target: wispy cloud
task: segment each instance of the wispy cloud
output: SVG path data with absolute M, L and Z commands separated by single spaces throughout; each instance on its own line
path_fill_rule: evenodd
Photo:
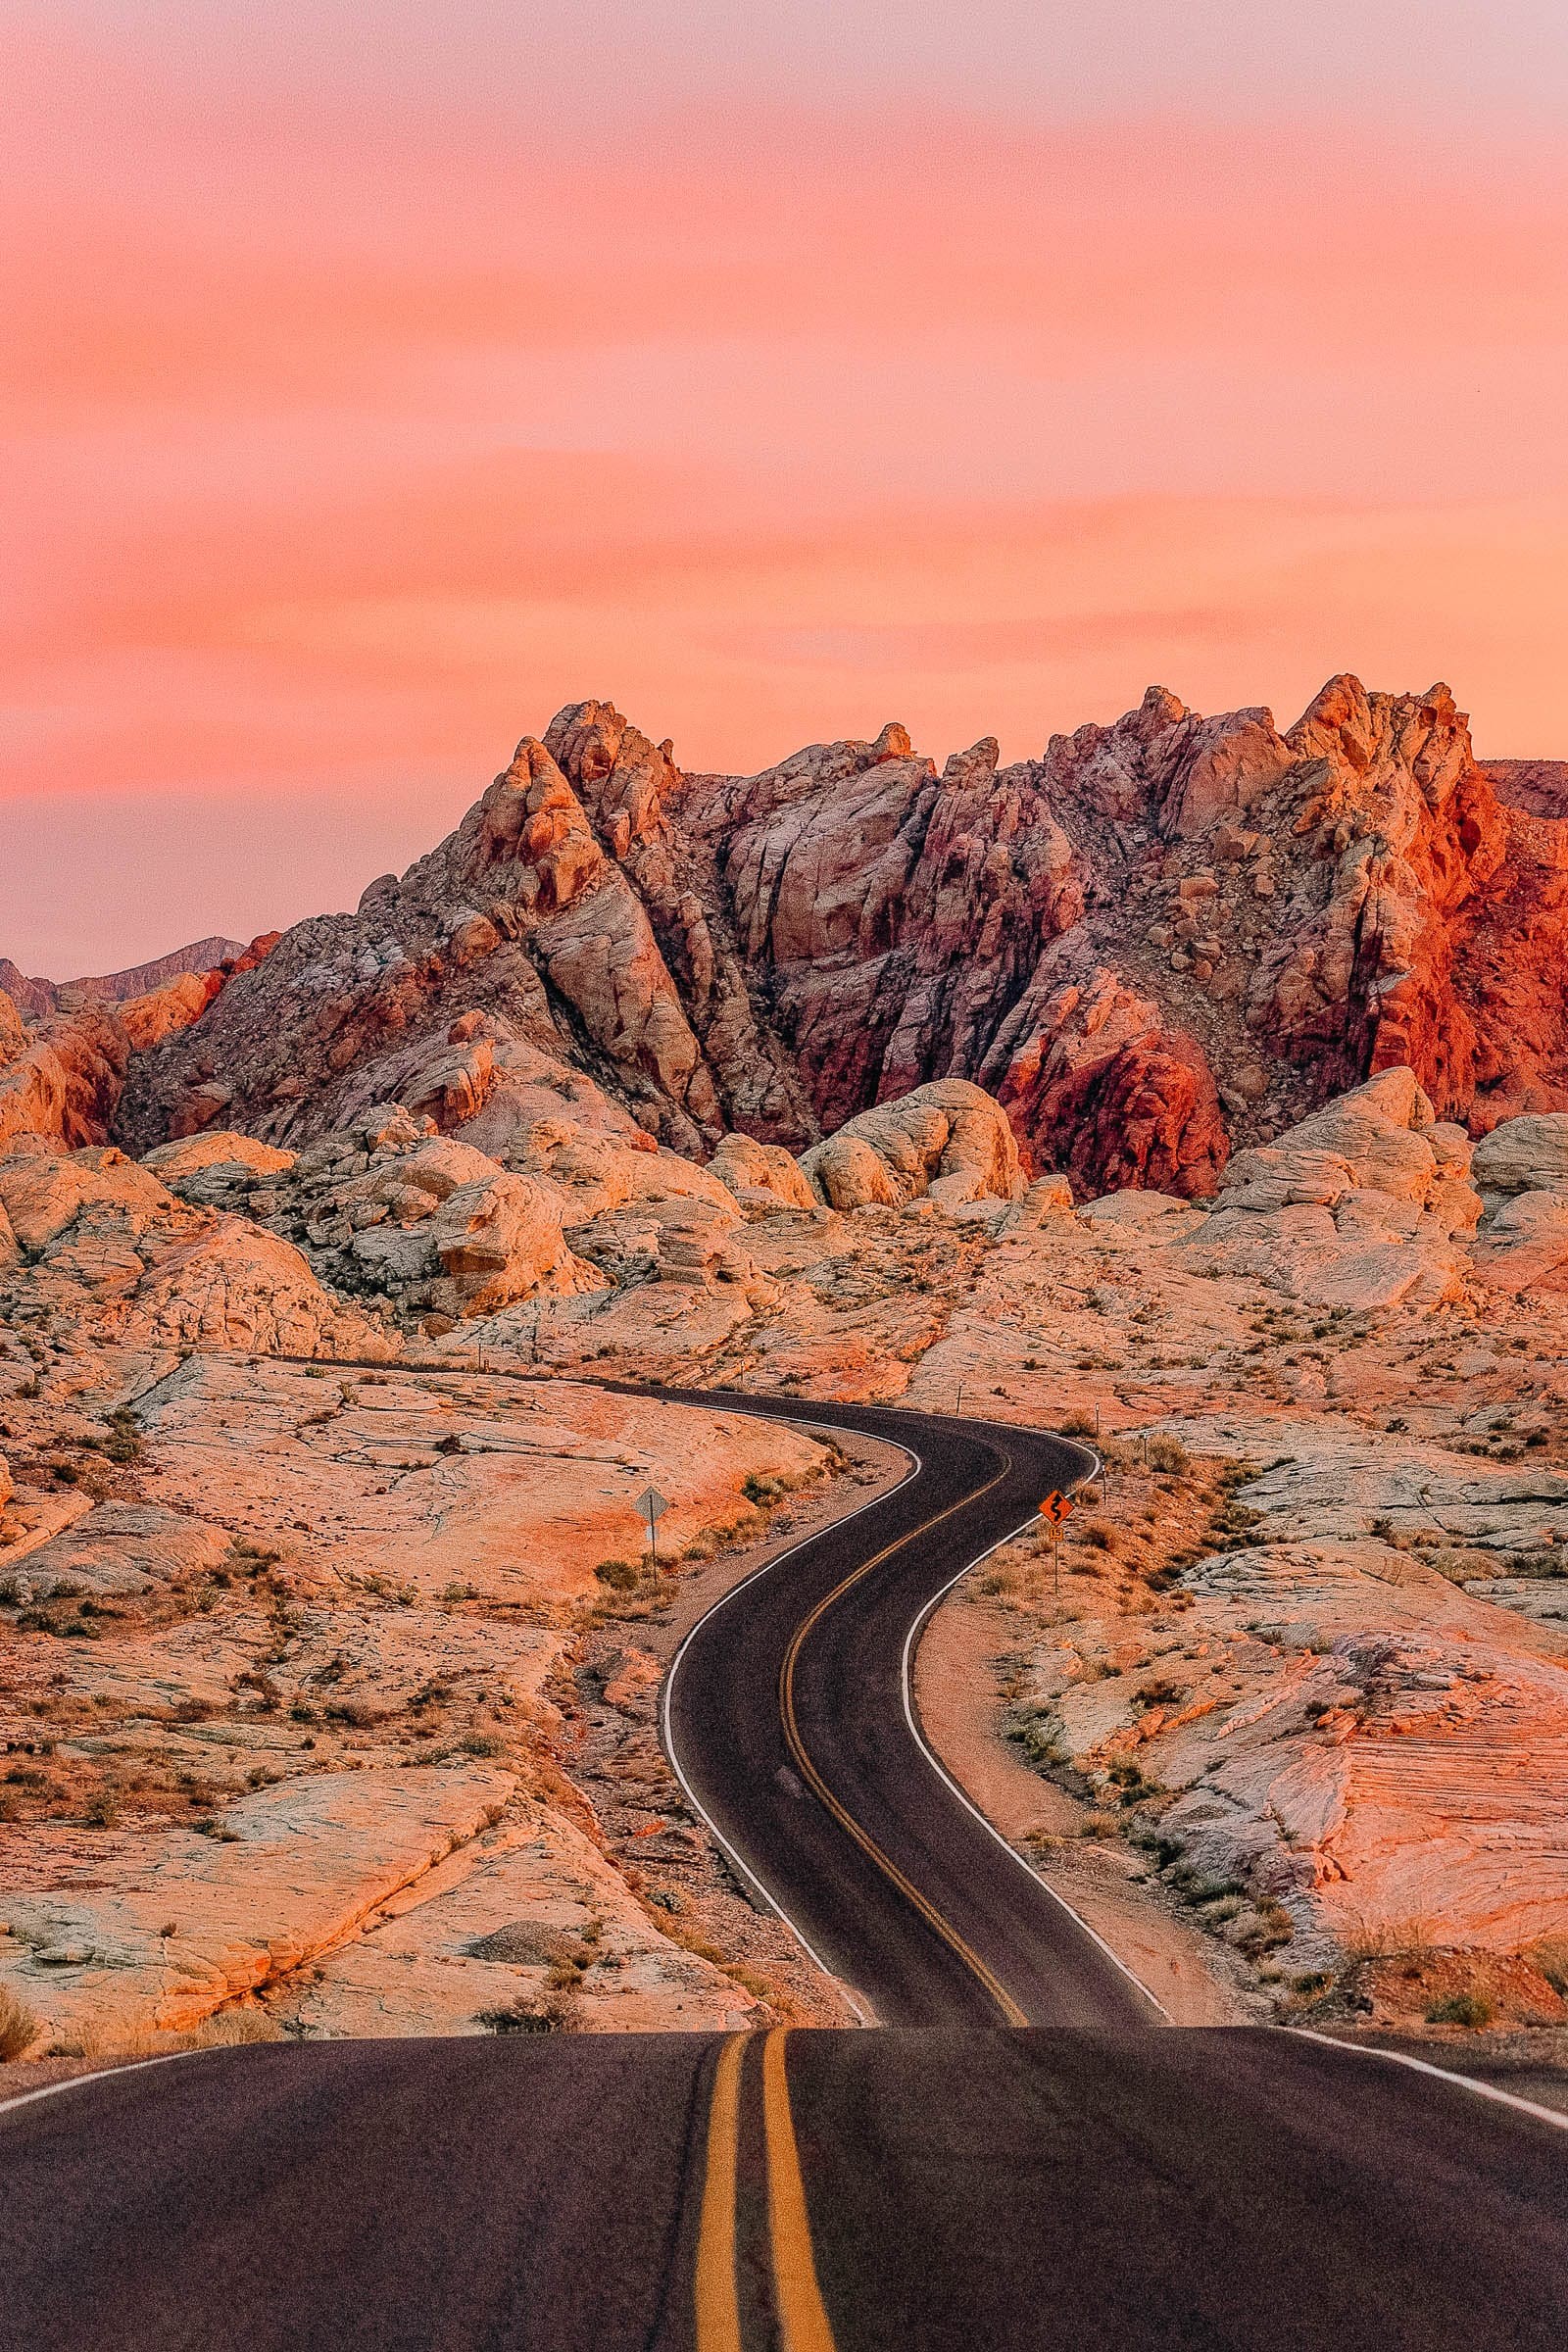
M 1369 138 L 1367 95 L 1421 34 L 1451 76 L 1479 21 L 1467 6 L 1357 8 L 1359 77 L 1318 74 L 1299 40 L 1257 48 L 1252 10 L 1142 8 L 1151 72 L 1104 74 L 1112 12 L 979 8 L 967 48 L 906 9 L 885 72 L 874 0 L 797 12 L 813 73 L 750 33 L 706 77 L 671 10 L 631 9 L 594 62 L 586 11 L 502 12 L 423 13 L 431 72 L 419 84 L 415 17 L 388 10 L 384 54 L 366 51 L 362 16 L 334 6 L 266 19 L 208 0 L 169 24 L 82 1 L 23 16 L 13 122 L 18 221 L 0 280 L 19 367 L 0 392 L 0 457 L 13 483 L 0 676 L 7 782 L 34 827 L 0 880 L 0 947 L 25 962 L 42 894 L 61 887 L 36 810 L 87 794 L 137 798 L 151 827 L 191 796 L 291 828 L 307 788 L 338 813 L 289 873 L 304 903 L 344 899 L 386 853 L 389 795 L 416 850 L 464 776 L 482 783 L 519 731 L 582 692 L 612 693 L 696 763 L 757 764 L 805 738 L 904 716 L 935 753 L 992 731 L 1016 755 L 1088 715 L 1110 716 L 1156 675 L 1202 708 L 1271 699 L 1290 714 L 1336 666 L 1417 685 L 1446 673 L 1493 749 L 1553 752 L 1568 559 L 1568 164 L 1537 120 L 1554 67 L 1546 20 L 1495 6 L 1488 80 L 1460 139 L 1424 64 Z M 262 858 L 252 902 L 222 908 L 230 929 L 282 912 Z M 125 912 L 126 937 L 82 939 L 84 966 L 154 947 Z M 1019 69 L 1004 88 L 980 66 L 1008 37 Z M 212 928 L 192 863 L 192 929 Z

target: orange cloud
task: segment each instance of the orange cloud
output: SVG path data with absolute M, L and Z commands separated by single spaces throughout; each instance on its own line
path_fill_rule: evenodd
M 1494 751 L 1559 753 L 1560 626 L 1568 563 L 1568 461 L 1558 410 L 1568 356 L 1568 170 L 1557 156 L 1480 124 L 1463 145 L 1323 119 L 1001 125 L 954 111 L 640 113 L 584 89 L 578 111 L 520 107 L 502 137 L 488 112 L 391 99 L 170 82 L 63 31 L 34 33 L 35 113 L 19 84 L 20 212 L 0 285 L 21 366 L 0 394 L 14 597 L 0 649 L 7 795 L 244 796 L 250 823 L 313 787 L 347 812 L 299 885 L 340 902 L 359 886 L 352 808 L 419 777 L 479 782 L 564 699 L 609 692 L 696 764 L 760 764 L 804 739 L 903 717 L 936 754 L 993 731 L 1015 756 L 1089 715 L 1110 717 L 1156 676 L 1203 708 L 1272 700 L 1290 716 L 1338 666 L 1402 686 L 1447 675 Z M 24 852 L 1 886 L 0 949 L 20 956 L 46 875 Z M 210 927 L 192 872 L 192 929 Z

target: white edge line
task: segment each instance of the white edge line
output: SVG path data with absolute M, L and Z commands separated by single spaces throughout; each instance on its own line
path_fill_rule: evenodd
M 916 1718 L 912 1702 L 911 1671 L 915 1644 L 934 1611 L 961 1580 L 993 1553 L 1027 1531 L 1033 1522 L 1027 1520 L 962 1567 L 921 1609 L 907 1630 L 901 1668 L 902 1693 L 905 1717 L 911 1734 L 926 1760 L 955 1796 L 1027 1875 L 1073 1919 L 1079 1928 L 1169 2025 L 1174 2022 L 1160 2000 L 1054 1886 L 1011 1843 L 950 1774 L 924 1737 Z
M 1303 2027 L 1285 2026 L 1275 2029 L 1339 2051 L 1401 2066 L 1452 2084 L 1477 2096 L 1530 2116 L 1560 2131 L 1568 2131 L 1568 2114 L 1546 2107 L 1480 2080 L 1446 2069 L 1422 2058 L 1369 2044 L 1347 2041 Z
M 212 2054 L 206 2050 L 187 2050 L 171 2052 L 119 2066 L 104 2067 L 86 2074 L 67 2078 L 0 2101 L 0 2114 L 5 2114 L 38 2100 L 85 2086 L 93 2082 L 183 2059 Z
M 726 1837 L 699 1799 L 683 1768 L 674 1742 L 671 1706 L 676 1675 L 686 1651 L 706 1623 L 731 1600 L 828 1531 L 817 1528 L 718 1596 L 692 1626 L 680 1643 L 664 1679 L 661 1701 L 662 1740 L 670 1766 L 689 1803 L 739 1874 L 753 1886 L 795 1938 L 812 1965 L 846 1999 L 861 2027 L 874 2025 L 874 2013 L 818 1952 L 804 1931 Z M 873 1442 L 887 1444 L 904 1454 L 911 1466 L 898 1482 L 829 1523 L 836 1530 L 896 1493 L 924 1467 L 921 1457 L 909 1446 L 895 1439 L 875 1437 Z M 792 1415 L 778 1415 L 793 1425 L 835 1434 L 834 1427 Z
M 907 1631 L 901 1665 L 902 1697 L 906 1720 L 917 1745 L 934 1772 L 1018 1867 L 1056 1903 L 1168 2024 L 1173 2022 L 1160 2001 L 1071 1904 L 1015 1849 L 946 1770 L 920 1732 L 911 1707 L 910 1669 L 912 1648 L 927 1620 L 961 1578 L 1033 1524 L 1027 1521 L 969 1561 L 920 1609 Z M 701 1803 L 683 1770 L 674 1744 L 670 1704 L 676 1674 L 687 1647 L 710 1618 L 734 1597 L 827 1531 L 818 1529 L 768 1561 L 716 1599 L 686 1633 L 664 1680 L 662 1703 L 663 1745 L 672 1769 L 692 1808 L 744 1878 L 749 1881 L 791 1933 L 813 1965 L 843 1993 L 864 2026 L 873 2023 L 844 1980 L 829 1967 L 792 1917 L 722 1833 Z M 863 1431 L 856 1433 L 903 1451 L 914 1468 L 898 1485 L 925 1467 L 920 1455 L 900 1440 Z M 899 1490 L 891 1487 L 830 1524 L 838 1528 Z M 836 1426 L 781 1414 L 794 1425 L 834 1434 Z M 971 1421 L 964 1416 L 964 1425 L 1013 1434 L 1015 1425 Z M 1096 1474 L 1091 1470 L 1079 1484 L 1085 1483 Z

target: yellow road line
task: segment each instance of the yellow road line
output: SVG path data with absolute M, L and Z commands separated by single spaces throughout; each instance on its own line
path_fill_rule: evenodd
M 813 2256 L 804 2183 L 790 2107 L 785 2065 L 786 2029 L 776 2029 L 767 2034 L 762 2053 L 763 2108 L 768 2180 L 768 2208 L 773 2275 L 784 2352 L 835 2352 L 835 2340 L 821 2297 Z
M 1010 2027 L 1024 2027 L 1028 2021 L 1024 2011 L 958 1932 L 898 1867 L 831 1790 L 808 1753 L 798 1726 L 794 1696 L 795 1668 L 804 1642 L 830 1607 L 891 1554 L 981 1498 L 1011 1472 L 1011 1457 L 1004 1458 L 1003 1468 L 982 1489 L 948 1507 L 883 1548 L 819 1600 L 796 1631 L 785 1656 L 780 1677 L 780 1706 L 788 1746 L 807 1784 L 831 1814 L 979 1982 Z
M 743 2352 L 736 2278 L 736 2193 L 741 2070 L 748 2034 L 736 2034 L 724 2042 L 715 2071 L 708 2127 L 705 2181 L 700 2221 L 695 2282 L 696 2352 Z

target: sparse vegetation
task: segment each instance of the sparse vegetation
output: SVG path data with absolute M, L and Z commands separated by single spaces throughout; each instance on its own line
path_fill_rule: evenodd
M 1471 1992 L 1460 1992 L 1446 1995 L 1433 2002 L 1425 2011 L 1426 2023 L 1437 2025 L 1452 2025 L 1474 2030 L 1484 2029 L 1492 2024 L 1494 2014 L 1493 2004 L 1483 1995 Z
M 12 2061 L 24 2055 L 36 2039 L 39 2032 L 38 2022 L 28 2006 L 7 1987 L 0 1985 L 0 2061 Z

